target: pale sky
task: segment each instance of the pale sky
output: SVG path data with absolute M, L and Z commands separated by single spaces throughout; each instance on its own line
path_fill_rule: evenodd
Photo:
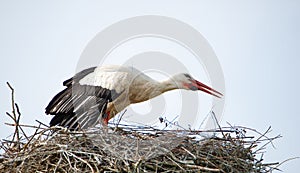
M 5 138 L 13 131 L 3 124 L 9 121 L 4 112 L 10 111 L 10 92 L 6 85 L 8 80 L 16 90 L 16 100 L 20 107 L 23 116 L 21 121 L 25 124 L 33 124 L 36 119 L 48 123 L 52 117 L 44 115 L 44 109 L 52 97 L 63 88 L 62 82 L 73 75 L 82 51 L 91 39 L 105 28 L 119 21 L 132 17 L 144 15 L 160 15 L 174 18 L 188 24 L 201 33 L 212 47 L 217 56 L 225 76 L 226 94 L 225 110 L 222 119 L 222 125 L 229 123 L 254 128 L 262 132 L 271 126 L 273 130 L 270 136 L 280 134 L 284 137 L 274 142 L 276 149 L 268 147 L 265 156 L 266 161 L 272 162 L 281 161 L 293 157 L 300 156 L 298 126 L 300 112 L 297 107 L 299 106 L 299 78 L 300 54 L 299 50 L 300 30 L 300 4 L 297 0 L 284 1 L 274 0 L 241 2 L 237 1 L 181 1 L 168 0 L 164 1 L 111 1 L 107 2 L 95 1 L 25 1 L 0 1 L 0 57 L 2 61 L 0 71 L 0 116 L 0 137 Z M 124 55 L 125 60 L 130 54 L 121 50 L 127 50 L 128 46 L 134 49 L 138 47 L 139 51 L 148 50 L 149 45 L 137 47 L 142 41 L 136 40 L 113 52 L 109 61 L 116 62 L 112 60 L 114 56 Z M 165 42 L 160 42 L 161 48 L 178 55 L 189 56 L 180 46 Z M 300 159 L 289 162 L 280 167 L 285 173 L 297 172 L 300 164 Z M 209 82 L 207 78 L 194 70 L 193 64 L 189 58 L 185 60 L 178 58 L 192 69 L 191 73 L 205 82 Z M 149 44 L 150 48 L 157 50 L 157 46 Z M 203 98 L 208 97 L 202 93 L 199 97 Z

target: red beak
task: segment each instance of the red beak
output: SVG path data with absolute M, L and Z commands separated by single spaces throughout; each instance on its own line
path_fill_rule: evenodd
M 196 80 L 193 81 L 193 86 L 197 88 L 197 89 L 207 93 L 216 97 L 220 98 L 224 95 L 223 94 L 208 86 Z

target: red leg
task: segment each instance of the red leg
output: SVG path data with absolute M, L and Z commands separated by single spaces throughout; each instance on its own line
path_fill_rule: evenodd
M 105 113 L 107 114 L 106 115 L 104 119 L 103 118 L 103 123 L 104 125 L 108 125 L 108 122 L 110 118 L 110 111 L 109 111 Z

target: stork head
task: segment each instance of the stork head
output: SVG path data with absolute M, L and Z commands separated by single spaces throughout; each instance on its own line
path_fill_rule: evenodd
M 223 95 L 219 92 L 212 88 L 198 81 L 191 77 L 192 76 L 186 73 L 182 73 L 180 74 L 174 75 L 171 79 L 175 82 L 178 87 L 178 88 L 182 89 L 191 90 L 193 91 L 200 90 L 216 97 L 221 98 Z

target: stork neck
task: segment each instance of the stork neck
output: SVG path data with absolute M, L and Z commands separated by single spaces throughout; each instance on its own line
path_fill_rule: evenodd
M 178 89 L 178 87 L 174 81 L 170 79 L 168 79 L 168 80 L 160 82 L 160 88 L 162 93 L 166 92 L 171 90 Z
M 132 93 L 129 98 L 131 103 L 136 103 L 145 101 L 155 97 L 163 93 L 171 90 L 178 89 L 177 85 L 175 84 L 173 80 L 168 80 L 160 82 L 153 81 L 145 83 L 141 85 L 135 85 L 141 87 L 140 90 L 135 88 L 132 88 Z M 143 92 L 140 91 L 143 90 Z

